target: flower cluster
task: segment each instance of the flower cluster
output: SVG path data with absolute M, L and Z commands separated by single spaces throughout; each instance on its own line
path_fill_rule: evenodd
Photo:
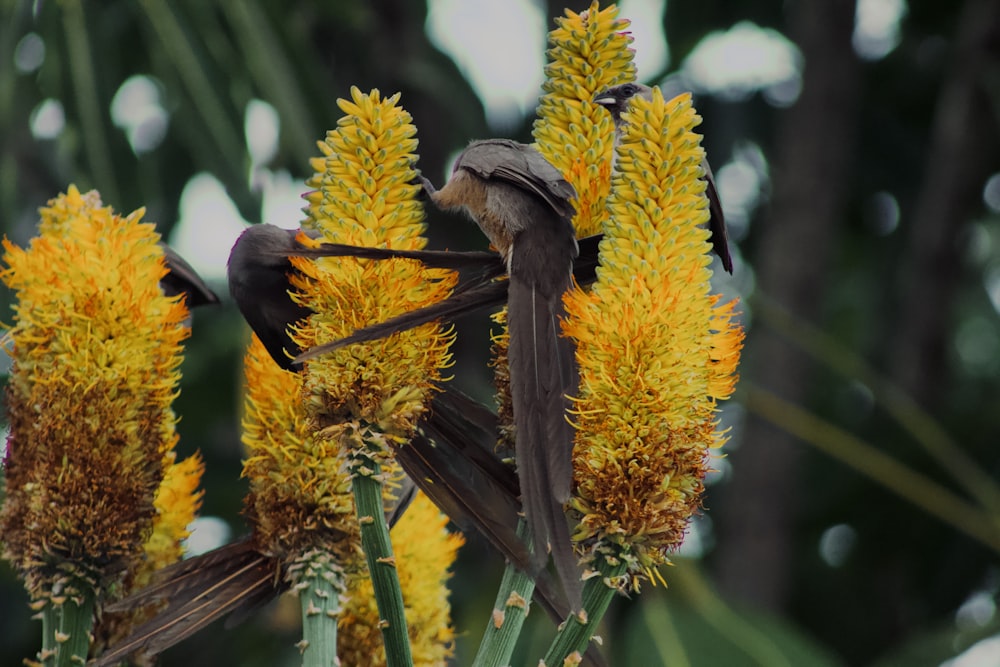
M 699 506 L 710 448 L 720 446 L 725 438 L 717 432 L 716 403 L 732 394 L 743 334 L 734 319 L 735 302 L 721 305 L 711 292 L 703 152 L 693 128 L 700 122 L 687 95 L 665 102 L 657 90 L 652 103 L 636 100 L 626 120 L 615 173 L 611 173 L 614 128 L 610 114 L 592 101 L 598 93 L 636 78 L 626 25 L 614 4 L 602 10 L 595 1 L 587 11 L 562 18 L 550 35 L 549 65 L 534 132 L 538 148 L 575 187 L 579 196 L 575 224 L 579 236 L 603 232 L 597 282 L 590 291 L 574 290 L 567 295 L 563 333 L 575 340 L 581 382 L 574 409 L 577 434 L 574 455 L 576 490 L 572 505 L 579 520 L 574 537 L 588 554 L 612 544 L 617 555 L 628 553 L 634 574 L 666 561 L 666 554 L 680 545 L 690 519 Z
M 140 568 L 134 574 L 132 590 L 146 584 L 153 573 L 181 559 L 183 552 L 182 542 L 191 534 L 188 528 L 197 515 L 204 493 L 197 489 L 204 471 L 204 463 L 199 453 L 177 462 L 175 452 L 169 452 L 165 462 L 164 477 L 154 501 L 156 511 L 151 534 L 143 546 L 144 556 Z
M 688 522 L 700 504 L 710 448 L 720 446 L 725 438 L 717 432 L 716 404 L 732 394 L 743 334 L 734 318 L 734 301 L 720 306 L 711 292 L 707 222 L 708 216 L 700 139 L 692 130 L 699 121 L 687 94 L 666 102 L 656 89 L 651 103 L 636 98 L 629 114 L 608 205 L 609 215 L 600 249 L 601 267 L 598 280 L 590 291 L 575 290 L 566 297 L 567 314 L 563 332 L 576 342 L 581 384 L 574 408 L 578 432 L 575 451 L 576 495 L 573 506 L 582 514 L 575 539 L 629 547 L 642 568 L 664 563 L 667 553 L 681 544 Z
M 242 440 L 247 452 L 242 474 L 250 481 L 250 491 L 245 503 L 247 517 L 253 526 L 256 543 L 266 553 L 287 562 L 315 548 L 336 555 L 337 562 L 357 567 L 360 547 L 350 480 L 344 455 L 337 443 L 318 436 L 300 399 L 305 381 L 302 375 L 281 369 L 271 358 L 258 339 L 254 335 L 244 360 L 246 387 Z
M 308 183 L 316 189 L 308 195 L 307 226 L 321 232 L 321 241 L 411 250 L 425 246 L 422 204 L 416 199 L 415 170 L 416 130 L 408 113 L 398 106 L 399 94 L 383 99 L 377 90 L 367 95 L 353 87 L 351 101 L 338 101 L 346 115 L 319 145 L 324 157 L 314 159 L 315 176 Z M 451 362 L 448 348 L 454 336 L 438 324 L 428 324 L 380 341 L 347 347 L 309 362 L 305 390 L 310 411 L 330 439 L 343 438 L 350 448 L 381 441 L 383 453 L 406 438 L 413 430 L 442 371 Z M 455 280 L 453 272 L 428 269 L 410 260 L 373 261 L 348 258 L 292 260 L 300 275 L 294 280 L 302 303 L 317 313 L 295 333 L 296 342 L 304 349 L 345 336 L 362 327 L 440 300 L 448 296 Z
M 343 664 L 372 664 L 385 659 L 381 622 L 361 555 L 362 527 L 356 517 L 357 477 L 379 469 L 384 505 L 391 506 L 401 472 L 391 457 L 392 448 L 406 445 L 448 361 L 452 334 L 435 323 L 375 342 L 351 346 L 311 360 L 301 374 L 278 369 L 255 337 L 246 359 L 247 391 L 244 438 L 249 454 L 243 470 L 252 483 L 246 510 L 255 527 L 255 539 L 266 553 L 283 559 L 287 574 L 301 594 L 307 619 L 318 609 L 311 601 L 318 576 L 350 588 L 348 607 L 331 606 L 327 612 L 341 615 L 338 654 Z M 423 208 L 415 197 L 415 130 L 407 113 L 397 105 L 399 96 L 383 99 L 377 91 L 365 94 L 354 88 L 351 101 L 339 100 L 346 115 L 319 146 L 324 156 L 315 160 L 305 228 L 319 232 L 317 240 L 299 236 L 304 243 L 332 242 L 410 250 L 423 248 Z M 445 298 L 455 282 L 452 272 L 426 269 L 414 261 L 292 258 L 292 296 L 314 313 L 292 330 L 296 342 L 303 350 L 348 335 L 356 329 Z M 452 641 L 445 584 L 460 538 L 448 537 L 441 514 L 424 499 L 414 503 L 395 530 L 399 574 L 408 605 L 406 612 L 414 655 L 421 664 L 444 664 Z
M 188 468 L 185 494 L 170 494 L 160 485 L 174 460 L 176 418 L 170 405 L 177 393 L 182 340 L 188 335 L 184 299 L 165 296 L 158 283 L 168 272 L 153 224 L 141 222 L 143 210 L 122 218 L 103 206 L 96 192 L 82 194 L 73 186 L 42 209 L 38 235 L 25 250 L 4 239 L 4 282 L 16 292 L 15 321 L 6 338 L 13 363 L 6 399 L 10 428 L 6 466 L 7 493 L 0 521 L 6 557 L 12 562 L 35 600 L 62 599 L 69 589 L 88 596 L 136 569 L 156 521 L 165 529 L 172 515 L 185 520 L 196 510 L 197 461 L 179 464 Z M 168 544 L 152 545 L 158 559 L 176 557 L 181 528 L 172 525 Z
M 552 163 L 575 188 L 577 195 L 574 225 L 580 238 L 599 233 L 605 213 L 605 201 L 610 189 L 610 169 L 614 129 L 610 115 L 592 101 L 596 95 L 610 87 L 635 79 L 635 68 L 627 20 L 619 18 L 616 4 L 600 10 L 595 0 L 589 9 L 579 14 L 566 10 L 566 16 L 557 19 L 557 28 L 549 33 L 549 63 L 545 69 L 546 77 L 533 131 L 538 150 Z

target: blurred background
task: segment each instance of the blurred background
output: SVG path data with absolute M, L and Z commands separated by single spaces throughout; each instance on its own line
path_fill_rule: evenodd
M 1000 1 L 871 0 L 624 1 L 621 14 L 631 19 L 640 79 L 672 94 L 692 89 L 736 252 L 735 275 L 716 274 L 718 291 L 739 299 L 749 336 L 737 395 L 719 414 L 731 437 L 711 476 L 705 508 L 661 585 L 613 605 L 601 634 L 612 665 L 876 665 L 976 667 L 1000 664 L 1000 568 Z M 297 227 L 316 143 L 341 115 L 335 103 L 353 86 L 397 93 L 419 129 L 420 168 L 436 183 L 443 183 L 450 159 L 471 139 L 502 135 L 528 142 L 545 59 L 545 34 L 567 7 L 580 12 L 589 2 L 525 0 L 332 0 L 325 2 L 7 2 L 0 13 L 0 228 L 19 245 L 32 237 L 39 207 L 74 182 L 123 214 L 143 206 L 166 239 L 226 296 L 224 260 L 243 226 L 262 221 Z M 200 449 L 207 463 L 204 506 L 190 548 L 200 552 L 242 534 L 239 430 L 241 356 L 248 334 L 232 302 L 195 313 L 178 402 L 182 456 Z M 162 665 L 295 665 L 298 611 L 276 604 L 236 630 L 201 633 L 164 655 Z M 460 637 L 455 665 L 469 664 L 488 615 L 503 563 L 473 536 L 459 558 L 451 600 Z M 40 629 L 9 566 L 1 564 L 0 665 L 15 665 L 38 650 Z M 486 315 L 459 322 L 454 383 L 485 401 L 491 398 Z M 479 230 L 462 218 L 429 214 L 431 247 L 484 248 Z M 537 613 L 517 658 L 528 662 L 553 631 Z

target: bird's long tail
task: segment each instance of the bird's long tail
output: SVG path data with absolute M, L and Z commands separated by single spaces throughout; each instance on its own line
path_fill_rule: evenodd
M 515 452 L 524 510 L 534 545 L 533 564 L 539 568 L 545 563 L 549 549 L 571 606 L 579 608 L 581 592 L 580 573 L 573 550 L 563 504 L 569 499 L 572 481 L 572 428 L 567 419 L 567 396 L 572 386 L 572 344 L 560 336 L 559 318 L 563 311 L 562 300 L 563 289 L 543 290 L 538 283 L 524 279 L 512 270 L 508 298 L 508 329 L 510 336 L 508 358 L 515 427 Z M 567 268 L 562 287 L 569 287 L 569 272 Z
M 104 667 L 117 664 L 137 652 L 155 655 L 192 635 L 216 620 L 233 613 L 244 619 L 249 612 L 274 598 L 283 585 L 278 576 L 278 562 L 260 553 L 248 539 L 172 565 L 159 572 L 154 583 L 132 596 L 105 608 L 104 613 L 122 613 L 134 611 L 159 603 L 163 606 L 152 619 L 136 628 L 128 638 L 102 655 L 93 663 L 94 667 Z
M 227 617 L 226 626 L 231 627 L 244 621 L 257 609 L 270 601 L 287 588 L 279 560 L 262 553 L 252 539 L 246 539 L 169 566 L 156 573 L 153 583 L 122 600 L 105 607 L 104 612 L 109 614 L 126 613 L 153 606 L 155 615 L 95 661 L 92 667 L 103 667 L 116 664 L 137 653 L 156 655 L 199 631 L 220 618 Z M 406 478 L 397 493 L 394 504 L 387 508 L 386 519 L 391 527 L 399 520 L 417 491 L 414 483 Z

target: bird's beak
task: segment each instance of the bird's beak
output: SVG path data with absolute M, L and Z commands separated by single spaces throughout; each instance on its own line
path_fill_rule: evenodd
M 593 102 L 595 104 L 608 107 L 612 106 L 616 103 L 616 99 L 612 96 L 603 93 L 599 93 L 598 95 L 594 97 Z

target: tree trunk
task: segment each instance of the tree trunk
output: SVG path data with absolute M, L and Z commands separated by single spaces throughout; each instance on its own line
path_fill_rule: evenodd
M 996 167 L 997 138 L 996 97 L 991 101 L 988 86 L 992 83 L 995 97 L 996 73 L 1000 63 L 1000 4 L 994 0 L 970 0 L 965 3 L 955 39 L 955 53 L 937 103 L 922 188 L 913 209 L 896 290 L 899 307 L 890 358 L 890 373 L 899 386 L 927 408 L 936 405 L 948 385 L 947 341 L 952 325 L 951 312 L 961 277 L 962 233 L 967 229 L 970 218 L 981 205 L 981 190 L 991 167 Z

